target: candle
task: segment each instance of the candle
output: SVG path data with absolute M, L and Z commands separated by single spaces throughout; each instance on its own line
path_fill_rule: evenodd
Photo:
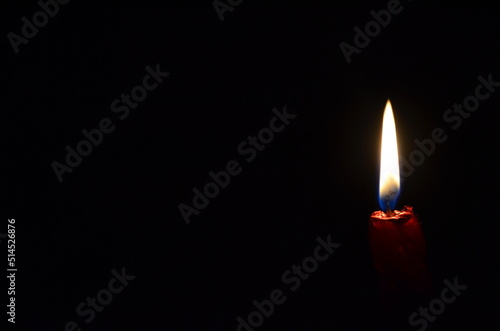
M 373 212 L 369 222 L 369 235 L 371 252 L 375 268 L 380 276 L 380 292 L 383 303 L 393 306 L 397 306 L 412 298 L 424 298 L 429 290 L 429 278 L 424 258 L 425 254 L 425 242 L 420 222 L 410 206 L 406 206 L 400 211 L 395 209 L 396 201 L 400 191 L 399 163 L 396 130 L 392 106 L 388 99 L 384 112 L 381 147 L 379 194 L 379 203 L 382 210 Z

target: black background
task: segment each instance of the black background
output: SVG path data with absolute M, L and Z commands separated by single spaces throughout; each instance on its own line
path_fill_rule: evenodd
M 500 101 L 497 90 L 455 131 L 443 119 L 444 111 L 474 92 L 479 74 L 500 82 L 499 11 L 494 7 L 436 4 L 426 1 L 404 2 L 403 9 L 348 65 L 338 45 L 342 41 L 353 44 L 354 26 L 362 27 L 371 19 L 370 10 L 385 9 L 387 1 L 368 1 L 353 7 L 324 1 L 292 2 L 245 0 L 221 22 L 210 1 L 186 1 L 126 3 L 117 5 L 71 1 L 16 54 L 4 36 L 3 104 L 0 122 L 0 177 L 2 226 L 6 230 L 8 217 L 17 219 L 17 323 L 5 327 L 22 330 L 63 330 L 68 321 L 76 321 L 83 330 L 236 330 L 238 316 L 246 317 L 254 308 L 251 301 L 268 299 L 272 289 L 282 288 L 287 298 L 257 330 L 389 330 L 418 330 L 406 322 L 412 311 L 391 321 L 378 317 L 377 276 L 371 264 L 367 228 L 369 215 L 378 208 L 378 162 L 382 114 L 387 98 L 391 98 L 397 124 L 400 154 L 406 158 L 415 147 L 414 140 L 428 138 L 434 128 L 443 128 L 449 136 L 402 185 L 398 206 L 412 205 L 422 222 L 428 246 L 428 261 L 436 286 L 434 297 L 438 298 L 443 280 L 457 278 L 469 288 L 428 327 L 433 330 L 479 330 L 495 318 L 497 294 L 495 231 L 497 115 Z M 210 180 L 208 172 L 222 170 L 229 160 L 238 160 L 244 170 L 187 226 L 178 210 L 179 203 L 191 204 L 193 187 L 201 189 Z M 53 161 L 64 162 L 66 144 L 75 147 L 82 138 L 81 129 L 94 129 L 105 116 L 112 119 L 117 128 L 59 184 L 51 165 Z M 122 122 L 109 110 L 112 101 L 142 82 L 146 66 L 157 65 L 171 74 Z M 137 276 L 88 326 L 75 311 L 77 305 L 107 286 L 113 268 Z M 274 107 L 299 115 L 249 164 L 238 154 L 237 145 L 269 124 Z M 318 235 L 342 244 L 294 293 L 281 280 L 282 273 L 313 253 Z M 2 34 L 20 33 L 23 15 L 29 18 L 40 8 L 34 0 L 20 4 L 2 4 Z M 6 256 L 6 241 L 0 244 Z

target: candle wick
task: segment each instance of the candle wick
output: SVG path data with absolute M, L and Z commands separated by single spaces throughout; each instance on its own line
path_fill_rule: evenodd
M 387 206 L 386 210 L 386 214 L 388 217 L 392 217 L 393 215 L 393 213 L 390 207 L 389 198 L 387 195 L 386 200 L 386 206 Z

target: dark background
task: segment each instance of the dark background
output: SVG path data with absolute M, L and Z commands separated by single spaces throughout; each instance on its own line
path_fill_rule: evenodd
M 251 301 L 268 299 L 271 291 L 280 287 L 288 298 L 258 330 L 389 330 L 418 330 L 405 322 L 415 308 L 390 320 L 378 316 L 377 279 L 370 256 L 367 227 L 370 214 L 378 208 L 378 164 L 382 114 L 387 98 L 391 98 L 396 118 L 400 154 L 406 157 L 415 148 L 414 139 L 428 138 L 435 127 L 443 128 L 449 136 L 402 185 L 398 206 L 412 205 L 422 222 L 428 246 L 428 261 L 436 287 L 433 298 L 439 297 L 443 279 L 457 278 L 469 288 L 428 327 L 433 330 L 479 330 L 494 319 L 498 304 L 495 234 L 497 126 L 496 113 L 500 108 L 500 90 L 494 93 L 455 131 L 442 118 L 444 111 L 474 92 L 479 74 L 500 82 L 499 11 L 494 7 L 404 1 L 404 10 L 347 65 L 338 43 L 353 43 L 355 25 L 361 28 L 371 19 L 370 10 L 386 9 L 387 1 L 370 1 L 347 7 L 344 2 L 320 1 L 297 2 L 246 0 L 220 21 L 210 1 L 179 1 L 116 5 L 75 1 L 61 7 L 59 13 L 16 55 L 5 36 L 3 44 L 3 106 L 0 120 L 2 229 L 7 229 L 7 218 L 17 219 L 17 323 L 5 328 L 24 330 L 63 330 L 68 321 L 77 321 L 83 330 L 236 330 L 238 316 L 246 317 L 254 308 Z M 187 227 L 176 206 L 183 202 L 191 205 L 193 187 L 201 189 L 209 180 L 208 171 L 220 171 L 233 158 L 241 163 L 243 170 Z M 117 128 L 59 184 L 50 164 L 64 161 L 66 144 L 74 147 L 83 137 L 80 130 L 96 128 L 103 117 L 110 117 Z M 122 122 L 109 110 L 112 101 L 142 82 L 146 65 L 157 65 L 171 74 Z M 329 235 L 342 246 L 293 292 L 281 282 L 281 274 L 313 253 L 317 238 Z M 108 285 L 112 270 L 124 268 L 137 278 L 87 325 L 75 311 L 76 306 Z M 236 150 L 241 142 L 268 125 L 274 107 L 299 115 L 249 164 Z M 30 18 L 40 8 L 34 0 L 18 4 L 2 4 L 2 34 L 20 33 L 23 15 Z M 0 247 L 7 254 L 5 240 Z

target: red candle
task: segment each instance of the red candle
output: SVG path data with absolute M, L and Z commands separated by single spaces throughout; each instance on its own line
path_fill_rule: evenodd
M 429 279 L 425 259 L 425 242 L 421 224 L 413 212 L 413 208 L 407 205 L 400 211 L 394 209 L 400 189 L 398 151 L 395 124 L 391 103 L 388 99 L 384 113 L 381 150 L 379 201 L 382 210 L 371 213 L 369 224 L 369 235 L 371 252 L 375 268 L 380 276 L 380 293 L 384 303 L 393 306 L 404 303 L 400 301 L 427 296 L 429 288 Z

